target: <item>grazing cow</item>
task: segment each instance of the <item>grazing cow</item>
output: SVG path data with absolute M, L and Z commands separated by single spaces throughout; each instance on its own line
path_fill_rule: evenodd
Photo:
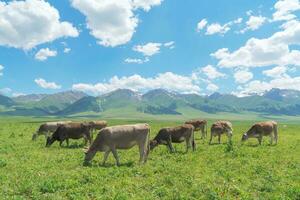
M 116 160 L 116 164 L 120 166 L 119 159 L 116 149 L 129 149 L 138 144 L 140 155 L 140 163 L 144 162 L 145 163 L 147 159 L 149 149 L 149 145 L 150 127 L 148 124 L 136 124 L 134 125 L 124 125 L 114 126 L 108 127 L 101 129 L 96 138 L 92 144 L 85 153 L 85 158 L 84 163 L 87 163 L 91 161 L 95 155 L 97 151 L 105 152 L 103 162 L 103 166 L 107 159 L 110 152 L 112 152 Z
M 62 146 L 63 141 L 66 140 L 67 144 L 68 147 L 69 145 L 69 139 L 79 139 L 84 138 L 86 146 L 88 140 L 91 145 L 92 141 L 90 130 L 91 128 L 89 124 L 85 123 L 68 123 L 70 124 L 59 125 L 59 126 L 56 131 L 52 134 L 52 136 L 47 138 L 47 140 L 46 147 L 50 147 L 55 141 L 59 141 L 60 142 L 60 146 Z
M 105 121 L 90 121 L 89 124 L 91 125 L 92 131 L 97 130 L 101 130 L 101 129 L 106 127 L 107 126 L 107 122 Z
M 196 146 L 194 138 L 194 126 L 190 124 L 185 124 L 177 127 L 167 128 L 162 128 L 158 133 L 154 139 L 150 141 L 150 149 L 152 150 L 157 146 L 161 144 L 166 145 L 170 151 L 170 152 L 174 152 L 175 151 L 172 145 L 172 141 L 174 143 L 181 143 L 185 141 L 186 143 L 186 153 L 190 147 L 192 146 L 194 152 L 196 150 Z
M 218 141 L 219 145 L 221 141 L 221 135 L 225 133 L 227 134 L 229 142 L 230 140 L 231 142 L 232 133 L 233 135 L 233 130 L 231 122 L 227 121 L 218 121 L 213 124 L 212 123 L 211 130 L 211 134 L 209 144 L 211 144 L 212 140 L 213 137 L 218 136 Z
M 277 144 L 278 138 L 278 126 L 277 122 L 273 121 L 269 121 L 267 122 L 262 122 L 254 124 L 247 132 L 243 134 L 242 139 L 242 141 L 246 141 L 249 138 L 257 138 L 260 145 L 261 145 L 262 140 L 263 136 L 270 136 L 270 142 L 272 145 L 274 138 L 275 140 L 275 144 Z
M 49 122 L 41 124 L 38 130 L 37 131 L 37 132 L 32 135 L 32 140 L 36 140 L 38 136 L 43 135 L 45 135 L 46 139 L 48 137 L 50 133 L 54 133 L 60 124 L 61 125 L 71 123 L 71 121 L 61 121 L 57 122 Z
M 201 139 L 202 139 L 206 138 L 207 134 L 207 121 L 205 120 L 190 120 L 186 122 L 185 123 L 185 124 L 189 124 L 193 125 L 195 129 L 193 130 L 196 131 L 201 131 Z

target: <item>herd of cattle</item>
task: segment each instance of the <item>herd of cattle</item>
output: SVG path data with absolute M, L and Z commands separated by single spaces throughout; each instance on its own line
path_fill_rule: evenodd
M 44 135 L 46 138 L 46 146 L 49 147 L 56 141 L 60 141 L 60 147 L 65 140 L 68 146 L 69 144 L 69 139 L 77 139 L 84 138 L 86 146 L 89 141 L 89 146 L 85 151 L 85 163 L 89 163 L 98 151 L 105 152 L 104 155 L 103 165 L 104 165 L 111 151 L 116 160 L 116 164 L 119 165 L 119 159 L 116 149 L 129 149 L 136 145 L 139 147 L 140 159 L 140 163 L 145 163 L 147 159 L 150 150 L 152 150 L 159 145 L 166 145 L 171 152 L 175 152 L 172 143 L 179 143 L 186 142 L 186 153 L 191 147 L 194 152 L 196 149 L 196 145 L 194 135 L 194 131 L 200 131 L 202 140 L 207 137 L 207 120 L 189 120 L 182 125 L 176 127 L 162 128 L 155 137 L 154 139 L 150 140 L 150 126 L 147 124 L 121 125 L 107 127 L 107 121 L 76 122 L 69 121 L 57 122 L 50 122 L 42 124 L 37 131 L 32 137 L 33 141 L 40 135 Z M 255 123 L 248 131 L 243 134 L 242 141 L 244 141 L 250 138 L 257 138 L 260 145 L 261 144 L 263 136 L 270 136 L 272 145 L 274 139 L 276 144 L 278 139 L 277 123 L 274 121 Z M 226 134 L 230 142 L 233 132 L 232 124 L 228 121 L 218 121 L 212 124 L 209 144 L 211 144 L 213 137 L 218 136 L 218 143 L 220 143 L 221 137 L 222 134 Z M 92 140 L 94 131 L 99 131 L 99 132 L 94 141 Z

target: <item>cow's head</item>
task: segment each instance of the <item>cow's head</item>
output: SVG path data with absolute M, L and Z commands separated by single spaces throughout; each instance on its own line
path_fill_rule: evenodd
M 248 136 L 247 132 L 243 134 L 241 141 L 243 142 L 247 140 L 248 138 Z
M 150 150 L 153 150 L 157 145 L 158 147 L 158 143 L 157 140 L 151 140 L 150 143 Z
M 50 147 L 56 140 L 52 135 L 51 137 L 47 137 L 46 143 L 46 147 Z
M 32 140 L 36 140 L 38 135 L 37 133 L 33 133 L 32 138 Z
M 91 150 L 88 148 L 87 148 L 83 150 L 85 154 L 84 162 L 83 165 L 88 165 L 95 155 L 96 153 L 96 151 L 92 150 Z

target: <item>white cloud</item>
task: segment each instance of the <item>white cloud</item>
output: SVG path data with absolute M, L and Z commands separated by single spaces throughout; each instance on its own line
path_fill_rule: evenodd
M 132 2 L 134 7 L 137 9 L 137 8 L 141 8 L 145 10 L 145 11 L 149 11 L 151 8 L 151 7 L 160 5 L 161 4 L 163 0 L 133 0 Z
M 210 79 L 215 79 L 223 77 L 225 77 L 225 74 L 224 74 L 220 72 L 214 67 L 210 65 L 208 65 L 202 68 L 201 69 L 202 72 Z
M 250 82 L 237 93 L 240 96 L 247 96 L 253 94 L 258 94 L 260 95 L 267 91 L 271 90 L 272 88 L 287 89 L 297 90 L 300 91 L 300 77 L 295 77 L 285 76 L 283 77 L 279 77 L 272 80 L 268 82 L 264 81 L 256 80 Z
M 227 24 L 221 25 L 218 23 L 214 23 L 209 25 L 208 24 L 206 31 L 206 33 L 204 34 L 208 35 L 219 34 L 223 35 L 230 30 L 230 26 Z
M 199 32 L 206 27 L 207 23 L 208 23 L 206 19 L 202 19 L 197 25 L 197 32 Z
M 244 33 L 249 30 L 256 30 L 258 29 L 266 22 L 267 18 L 262 16 L 250 16 L 248 21 L 246 23 L 247 27 L 240 32 L 243 33 Z
M 0 67 L 0 76 L 4 75 L 3 74 L 3 70 L 4 68 L 1 64 Z
M 72 50 L 70 48 L 64 48 L 64 53 L 68 53 Z
M 149 58 L 145 57 L 147 58 L 142 59 L 132 58 L 126 58 L 124 62 L 129 63 L 143 64 L 144 63 L 149 62 Z
M 5 88 L 1 88 L 0 90 L 0 94 L 5 95 L 9 95 L 12 91 L 12 89 L 7 87 Z
M 126 76 L 120 78 L 116 76 L 112 77 L 108 82 L 97 83 L 96 85 L 80 83 L 72 85 L 72 89 L 82 91 L 88 92 L 96 94 L 102 94 L 107 93 L 113 91 L 117 89 L 130 89 L 136 91 L 145 91 L 153 89 L 161 88 L 173 91 L 184 93 L 199 93 L 200 89 L 198 85 L 194 83 L 191 77 L 178 75 L 171 72 L 165 72 L 167 73 L 159 74 L 152 78 L 146 78 L 139 75 L 134 75 L 126 77 Z
M 148 43 L 144 45 L 137 45 L 133 47 L 133 50 L 141 53 L 145 56 L 152 56 L 159 53 L 160 52 L 160 48 L 162 44 L 160 43 L 155 43 L 149 42 L 151 43 Z
M 60 21 L 59 11 L 43 0 L 26 0 L 24 1 L 11 1 L 7 3 L 0 1 L 0 22 L 1 26 L 0 33 L 0 45 L 28 50 L 40 44 L 51 42 L 59 38 L 64 37 L 77 37 L 79 34 L 76 28 L 74 28 L 72 24 L 64 21 Z
M 300 4 L 299 0 L 279 0 L 274 6 L 275 10 L 276 10 L 274 14 L 273 15 L 273 20 L 275 21 L 290 20 L 296 18 L 296 17 L 297 16 L 292 13 L 300 9 Z
M 237 50 L 231 53 L 227 48 L 220 49 L 211 55 L 219 60 L 218 66 L 225 67 L 258 67 L 276 65 L 300 65 L 300 51 L 296 50 L 290 50 L 289 45 L 300 45 L 300 22 L 294 20 L 287 23 L 282 26 L 283 30 L 275 33 L 271 37 L 264 39 L 250 38 L 245 45 L 241 47 Z
M 288 76 L 286 75 L 287 69 L 287 67 L 283 66 L 279 66 L 272 68 L 273 69 L 263 71 L 263 74 L 269 77 L 275 78 L 279 78 L 284 76 Z
M 48 82 L 45 80 L 41 78 L 38 79 L 36 79 L 34 80 L 37 85 L 43 88 L 48 89 L 59 89 L 62 87 L 54 82 Z
M 163 1 L 159 0 L 118 0 L 71 0 L 73 7 L 77 9 L 86 16 L 87 27 L 90 31 L 90 34 L 95 37 L 100 45 L 113 47 L 121 45 L 128 43 L 131 39 L 139 22 L 138 17 L 134 14 L 134 10 L 140 8 L 144 9 L 145 11 L 149 11 L 152 6 L 159 5 Z
M 237 83 L 241 83 L 243 84 L 249 81 L 253 78 L 253 73 L 252 73 L 247 70 L 240 70 L 236 72 L 235 72 L 234 76 L 235 80 Z
M 48 59 L 48 57 L 55 57 L 57 55 L 57 51 L 53 50 L 51 50 L 48 48 L 43 48 L 45 49 L 40 49 L 35 55 L 35 59 L 42 61 L 44 61 Z
M 175 42 L 173 41 L 168 42 L 164 43 L 164 47 L 166 47 L 170 49 L 174 49 L 175 47 Z
M 209 91 L 210 91 L 214 92 L 218 90 L 220 88 L 218 86 L 212 83 L 210 83 L 208 84 L 206 89 Z

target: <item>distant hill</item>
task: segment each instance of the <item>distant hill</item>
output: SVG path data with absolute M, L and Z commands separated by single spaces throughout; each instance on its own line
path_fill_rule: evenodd
M 9 107 L 15 105 L 15 102 L 10 98 L 0 94 L 0 106 L 7 107 Z
M 42 99 L 48 95 L 46 94 L 31 94 L 27 95 L 22 95 L 12 98 L 15 102 L 23 103 L 34 102 L 40 101 Z
M 151 115 L 188 115 L 194 112 L 213 114 L 222 113 L 229 113 L 238 114 L 248 112 L 258 113 L 262 115 L 289 115 L 291 116 L 300 115 L 300 91 L 273 89 L 260 96 L 258 95 L 253 95 L 245 97 L 239 97 L 229 94 L 215 93 L 209 96 L 202 96 L 195 94 L 181 94 L 161 89 L 152 90 L 142 94 L 126 89 L 119 89 L 112 92 L 96 97 L 89 96 L 82 92 L 70 91 L 47 95 L 27 95 L 12 99 L 4 96 L 0 96 L 0 106 L 10 109 L 8 113 L 0 110 L 0 114 L 21 115 L 76 115 L 82 113 L 106 113 L 113 112 L 115 116 L 119 114 L 126 115 L 124 112 Z

